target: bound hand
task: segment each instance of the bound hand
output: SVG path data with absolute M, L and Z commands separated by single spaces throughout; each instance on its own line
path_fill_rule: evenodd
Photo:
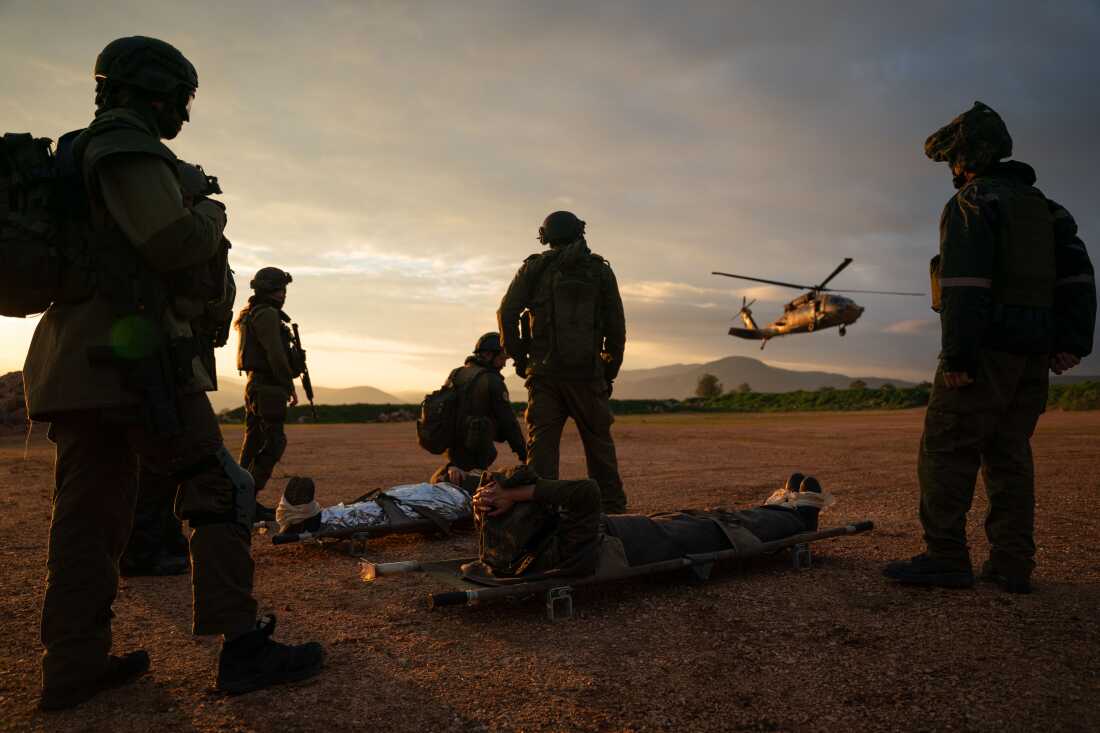
M 473 506 L 479 512 L 491 516 L 498 516 L 506 513 L 511 509 L 515 502 L 509 498 L 507 492 L 494 481 L 479 488 L 473 498 Z
M 461 486 L 462 482 L 466 475 L 466 473 L 457 467 L 452 466 L 447 469 L 447 476 L 449 483 L 457 486 Z
M 292 389 L 292 391 L 288 399 L 288 404 L 292 407 L 297 405 L 299 401 L 298 395 L 296 389 Z
M 950 389 L 961 388 L 973 384 L 974 381 L 967 372 L 944 372 L 943 376 L 945 386 Z
M 1068 370 L 1076 366 L 1080 363 L 1080 358 L 1071 353 L 1065 352 L 1060 352 L 1051 355 L 1050 360 L 1050 368 L 1055 374 L 1059 375 Z

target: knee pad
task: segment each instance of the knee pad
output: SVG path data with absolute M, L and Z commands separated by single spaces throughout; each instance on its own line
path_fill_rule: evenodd
M 285 452 L 287 445 L 287 439 L 285 434 L 281 429 L 273 435 L 269 435 L 261 452 L 262 458 L 267 461 L 270 461 L 273 465 L 279 461 Z
M 222 524 L 227 523 L 238 524 L 251 533 L 255 512 L 255 483 L 251 474 L 239 465 L 223 445 L 218 452 L 195 465 L 203 467 L 197 470 L 193 468 L 185 473 L 190 473 L 190 478 L 199 474 L 202 470 L 217 467 L 229 482 L 231 487 L 231 505 L 227 511 L 180 511 L 180 517 L 189 521 L 192 527 L 196 528 L 209 524 Z

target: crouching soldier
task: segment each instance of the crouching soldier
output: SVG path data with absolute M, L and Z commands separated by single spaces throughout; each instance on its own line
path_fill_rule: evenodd
M 245 392 L 245 432 L 239 460 L 240 464 L 252 474 L 257 495 L 264 489 L 287 446 L 285 427 L 288 407 L 299 403 L 293 380 L 302 372 L 293 354 L 291 332 L 287 324 L 291 319 L 282 311 L 292 275 L 274 267 L 266 267 L 259 270 L 250 284 L 254 292 L 236 320 L 239 336 L 238 369 L 247 373 Z M 257 502 L 256 521 L 274 521 L 274 510 Z
M 451 371 L 447 381 L 460 395 L 458 418 L 454 441 L 446 453 L 448 464 L 461 470 L 486 469 L 494 463 L 497 457 L 496 442 L 506 442 L 521 462 L 527 460 L 527 447 L 517 418 L 512 408 L 508 392 L 501 372 L 507 361 L 498 332 L 489 332 L 479 338 L 471 356 L 467 357 L 463 366 Z
M 573 481 L 540 479 L 530 466 L 519 466 L 502 473 L 486 474 L 473 500 L 482 544 L 479 560 L 465 565 L 462 572 L 468 580 L 493 584 L 534 580 L 550 576 L 584 576 L 599 572 L 611 575 L 619 568 L 651 564 L 695 554 L 745 547 L 817 530 L 818 512 L 832 501 L 814 478 L 794 473 L 785 488 L 774 493 L 763 506 L 744 510 L 726 509 L 688 510 L 650 515 L 601 515 L 599 486 L 591 479 Z

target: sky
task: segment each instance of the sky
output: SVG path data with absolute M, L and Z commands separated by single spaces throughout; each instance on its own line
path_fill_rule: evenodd
M 200 163 L 222 183 L 241 307 L 256 269 L 271 264 L 293 273 L 286 309 L 301 326 L 315 384 L 337 387 L 367 384 L 391 391 L 435 388 L 470 350 L 479 335 L 496 328 L 495 309 L 518 265 L 539 248 L 536 229 L 549 211 L 569 208 L 586 221 L 589 245 L 611 263 L 620 283 L 627 315 L 626 370 L 744 355 L 782 366 L 919 380 L 935 369 L 939 324 L 924 298 L 855 295 L 867 311 L 842 339 L 835 329 L 758 344 L 726 336 L 743 296 L 756 297 L 755 320 L 769 323 L 798 292 L 711 276 L 717 270 L 797 282 L 818 282 L 846 256 L 856 260 L 833 287 L 927 292 L 927 263 L 938 247 L 938 214 L 953 192 L 948 169 L 923 157 L 923 139 L 979 98 L 1002 114 L 1014 138 L 1016 158 L 1035 165 L 1043 191 L 1073 212 L 1095 261 L 1100 227 L 1096 127 L 1100 114 L 1100 3 L 1094 2 L 495 2 L 98 2 L 94 4 L 0 0 L 0 129 L 53 137 L 88 124 L 93 111 L 92 63 L 104 44 L 121 35 L 154 35 L 175 44 L 194 62 L 201 79 L 190 122 L 170 145 L 182 159 Z M 20 368 L 35 322 L 0 318 L 0 372 Z M 235 374 L 235 336 L 218 356 L 222 373 Z M 1100 373 L 1099 355 L 1088 358 L 1078 373 Z

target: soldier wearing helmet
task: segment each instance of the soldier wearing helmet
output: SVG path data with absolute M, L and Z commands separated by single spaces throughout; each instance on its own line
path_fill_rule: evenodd
M 1029 593 L 1034 561 L 1034 476 L 1030 438 L 1047 403 L 1048 369 L 1060 374 L 1091 352 L 1096 306 L 1094 271 L 1071 214 L 1035 187 L 1036 175 L 1031 166 L 1006 158 L 1012 154 L 1012 140 L 1001 117 L 980 101 L 927 139 L 924 151 L 931 160 L 949 163 L 957 193 L 945 206 L 940 223 L 940 253 L 932 260 L 933 308 L 941 314 L 942 348 L 928 408 L 919 456 L 920 509 L 926 552 L 908 560 L 888 564 L 884 575 L 901 583 L 970 588 L 974 580 L 965 529 L 979 467 L 982 471 L 990 505 L 985 525 L 991 549 L 980 576 L 1014 593 Z
M 137 35 L 110 42 L 95 61 L 96 116 L 87 129 L 64 136 L 58 146 L 81 171 L 88 216 L 74 224 L 85 228 L 97 285 L 91 297 L 53 303 L 38 324 L 23 369 L 30 418 L 51 423 L 50 437 L 56 444 L 57 461 L 41 632 L 43 643 L 41 709 L 56 710 L 75 706 L 107 688 L 127 683 L 149 668 L 149 656 L 142 650 L 111 656 L 111 608 L 117 592 L 119 563 L 133 520 L 138 464 L 174 481 L 176 514 L 189 522 L 195 635 L 223 635 L 216 687 L 228 693 L 240 693 L 318 673 L 324 652 L 316 643 L 288 647 L 272 640 L 273 620 L 257 622 L 250 543 L 254 497 L 252 479 L 229 455 L 205 390 L 213 387 L 212 367 L 200 357 L 195 325 L 207 297 L 199 274 L 224 250 L 225 207 L 203 196 L 185 202 L 175 155 L 161 140 L 174 139 L 188 120 L 198 80 L 194 67 L 173 45 Z
M 498 309 L 498 322 L 505 352 L 514 359 L 517 374 L 527 380 L 528 404 L 526 415 L 529 462 L 540 477 L 558 478 L 560 438 L 567 418 L 574 419 L 584 445 L 589 477 L 599 483 L 604 513 L 622 513 L 627 507 L 611 432 L 613 420 L 609 405 L 612 384 L 622 364 L 625 342 L 625 317 L 618 285 L 609 263 L 589 249 L 584 235 L 586 223 L 571 212 L 557 211 L 545 217 L 537 238 L 551 249 L 529 256 L 516 274 Z
M 454 444 L 446 451 L 447 467 L 456 467 L 462 471 L 483 470 L 492 465 L 497 457 L 496 442 L 506 442 L 521 461 L 527 460 L 527 447 L 501 372 L 507 361 L 498 332 L 490 332 L 481 336 L 476 343 L 472 354 L 466 358 L 464 365 L 451 371 L 445 383 L 453 386 L 459 395 L 458 421 Z
M 276 267 L 264 267 L 257 272 L 250 285 L 254 292 L 235 322 L 239 333 L 238 369 L 247 373 L 245 392 L 245 433 L 239 461 L 253 476 L 257 495 L 265 487 L 286 448 L 285 422 L 289 405 L 296 405 L 299 400 L 293 380 L 301 375 L 301 368 L 294 356 L 290 329 L 287 325 L 291 319 L 282 309 L 286 299 L 287 287 L 293 280 L 290 274 Z M 274 510 L 257 503 L 257 520 L 274 521 Z

